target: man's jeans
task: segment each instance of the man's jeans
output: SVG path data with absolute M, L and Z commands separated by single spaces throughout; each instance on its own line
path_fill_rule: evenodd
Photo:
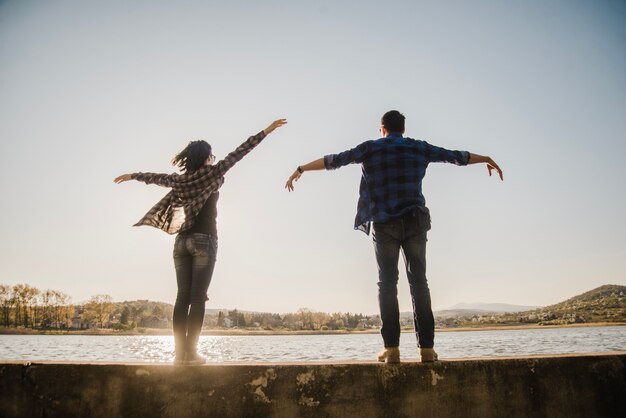
M 177 356 L 181 356 L 187 353 L 195 353 L 205 314 L 205 303 L 207 299 L 207 292 L 212 276 L 216 260 L 217 244 L 217 239 L 208 235 L 199 233 L 181 233 L 176 238 L 173 255 L 177 279 L 178 291 L 173 313 L 173 327 Z
M 373 227 L 373 237 L 379 275 L 379 302 L 382 324 L 381 332 L 385 347 L 398 347 L 400 335 L 399 313 L 397 293 L 399 250 L 402 248 L 413 306 L 414 322 L 418 344 L 422 348 L 432 348 L 434 344 L 434 319 L 432 311 L 430 293 L 425 273 L 426 267 L 425 255 L 427 236 L 427 232 L 430 228 L 430 215 L 427 207 L 418 207 L 412 212 L 405 216 L 382 223 L 374 222 Z

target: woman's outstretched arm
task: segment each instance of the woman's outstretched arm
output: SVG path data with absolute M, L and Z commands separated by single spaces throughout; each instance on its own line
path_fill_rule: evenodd
M 213 166 L 219 176 L 223 175 L 255 147 L 268 135 L 277 128 L 282 126 L 287 123 L 287 119 L 278 119 L 270 124 L 267 128 L 255 135 L 250 137 L 222 160 L 218 162 Z
M 171 187 L 173 183 L 172 182 L 173 177 L 179 175 L 175 173 L 171 174 L 151 173 L 143 173 L 139 172 L 139 173 L 122 174 L 114 179 L 114 182 L 118 184 L 126 181 L 133 180 L 141 181 L 147 184 L 156 184 L 160 186 L 167 187 Z
M 240 160 L 247 154 L 267 136 L 277 128 L 282 126 L 287 123 L 286 119 L 280 119 L 273 122 L 266 128 L 256 135 L 249 138 L 232 152 L 227 155 L 224 159 L 216 163 L 214 167 L 218 175 L 224 175 L 234 164 Z M 147 184 L 155 184 L 166 187 L 172 187 L 174 177 L 179 175 L 176 173 L 171 174 L 149 173 L 131 173 L 127 174 L 123 174 L 115 178 L 114 182 L 119 184 L 131 180 L 141 181 Z
M 132 180 L 131 174 L 122 174 L 114 179 L 113 181 L 118 184 L 124 182 L 131 180 Z

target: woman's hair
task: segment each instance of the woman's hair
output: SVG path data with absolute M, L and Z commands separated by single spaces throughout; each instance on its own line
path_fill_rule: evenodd
M 192 141 L 179 153 L 172 159 L 172 164 L 179 167 L 183 171 L 192 172 L 202 167 L 211 154 L 211 147 L 205 140 L 199 140 L 195 141 Z

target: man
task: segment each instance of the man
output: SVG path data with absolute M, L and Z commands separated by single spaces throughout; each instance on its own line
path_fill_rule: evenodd
M 384 349 L 378 356 L 378 361 L 397 364 L 400 360 L 399 344 L 400 330 L 397 291 L 399 251 L 403 252 L 413 305 L 414 324 L 422 362 L 432 362 L 438 359 L 434 348 L 434 319 L 432 311 L 430 293 L 425 273 L 426 234 L 430 227 L 430 216 L 422 191 L 422 183 L 428 164 L 432 162 L 445 162 L 461 165 L 486 163 L 490 177 L 494 169 L 503 181 L 503 174 L 498 165 L 489 157 L 462 151 L 452 151 L 431 145 L 426 142 L 403 137 L 405 129 L 405 116 L 393 109 L 382 116 L 380 130 L 383 138 L 367 141 L 354 148 L 338 154 L 332 154 L 298 167 L 288 180 L 285 187 L 290 191 L 294 190 L 293 182 L 298 180 L 303 172 L 323 169 L 332 170 L 351 163 L 361 163 L 362 173 L 356 219 L 354 227 L 368 234 L 373 223 L 373 239 L 378 270 L 379 304 L 382 323 L 381 333 L 384 343 Z

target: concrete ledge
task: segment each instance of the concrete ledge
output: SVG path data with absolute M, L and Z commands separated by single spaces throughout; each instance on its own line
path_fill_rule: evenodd
M 124 364 L 30 363 L 0 362 L 0 417 L 229 417 L 403 417 L 626 417 L 626 352 L 599 354 L 456 360 L 425 364 L 410 362 L 394 365 L 372 363 L 216 364 L 194 367 L 142 364 Z

